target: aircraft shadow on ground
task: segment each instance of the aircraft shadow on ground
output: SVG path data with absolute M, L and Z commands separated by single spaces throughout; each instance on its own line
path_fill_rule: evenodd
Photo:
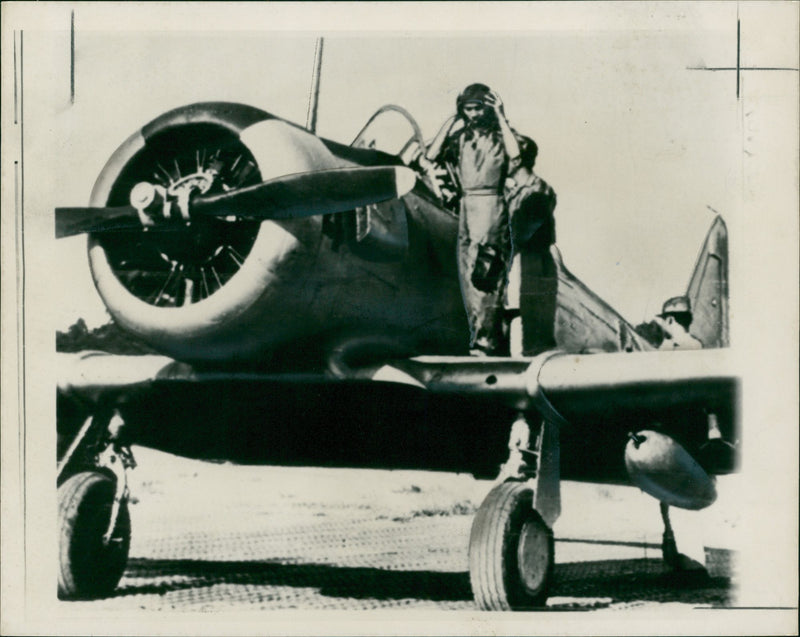
M 222 584 L 308 588 L 315 588 L 323 596 L 362 599 L 405 599 L 410 598 L 434 601 L 462 601 L 472 599 L 468 574 L 463 572 L 409 571 L 362 567 L 347 567 L 325 564 L 293 564 L 253 561 L 155 560 L 137 558 L 129 560 L 126 578 L 150 578 L 157 580 L 174 577 L 180 581 L 166 581 L 137 585 L 123 585 L 116 591 L 115 596 L 150 594 L 163 594 L 168 592 Z
M 312 588 L 325 597 L 338 598 L 386 600 L 414 599 L 437 602 L 463 602 L 472 600 L 468 572 L 456 572 L 392 570 L 379 568 L 338 566 L 330 564 L 284 563 L 264 561 L 211 561 L 184 559 L 156 559 L 136 558 L 130 560 L 122 585 L 114 594 L 118 597 L 152 594 L 162 595 L 175 591 L 204 588 L 220 584 L 275 587 Z M 648 602 L 677 602 L 709 606 L 726 606 L 732 603 L 732 586 L 729 578 L 667 571 L 659 557 L 577 562 L 556 565 L 548 610 L 587 610 L 605 607 L 615 603 Z
M 551 604 L 547 610 L 576 610 L 602 607 L 617 603 L 652 602 L 675 602 L 708 606 L 729 606 L 733 601 L 733 592 L 730 579 L 725 577 L 710 577 L 705 571 L 697 572 L 692 571 L 676 572 L 667 570 L 660 558 L 637 558 L 639 559 L 593 561 L 556 565 L 555 580 L 551 589 Z M 572 598 L 562 603 L 553 603 L 555 597 Z M 581 599 L 596 600 L 587 606 Z

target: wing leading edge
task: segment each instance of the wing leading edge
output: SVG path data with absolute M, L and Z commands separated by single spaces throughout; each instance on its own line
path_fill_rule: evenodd
M 711 349 L 694 351 L 664 352 L 602 353 L 578 355 L 553 351 L 531 358 L 422 357 L 388 361 L 381 365 L 354 369 L 351 377 L 342 379 L 319 374 L 290 374 L 200 369 L 162 356 L 121 356 L 98 353 L 60 354 L 59 394 L 96 402 L 104 394 L 122 395 L 149 387 L 188 383 L 197 385 L 225 382 L 267 383 L 276 381 L 340 383 L 350 381 L 370 381 L 411 386 L 437 394 L 484 398 L 517 410 L 536 410 L 545 418 L 563 424 L 595 420 L 601 422 L 624 420 L 642 413 L 652 416 L 693 406 L 708 411 L 736 412 L 738 381 L 732 370 L 729 349 Z

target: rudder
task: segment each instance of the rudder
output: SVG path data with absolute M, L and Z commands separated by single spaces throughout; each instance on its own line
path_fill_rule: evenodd
M 703 343 L 704 348 L 717 348 L 729 346 L 728 287 L 728 244 L 727 227 L 721 216 L 717 216 L 707 234 L 688 285 L 686 295 L 690 301 L 693 314 L 693 319 L 689 332 Z

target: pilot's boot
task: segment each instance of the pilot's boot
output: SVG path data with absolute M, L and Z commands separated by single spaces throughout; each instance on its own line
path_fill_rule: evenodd
M 479 337 L 475 340 L 470 349 L 470 356 L 508 356 L 508 347 L 506 343 L 505 346 L 500 339 L 496 338 Z
M 475 339 L 470 349 L 470 356 L 509 356 L 509 345 L 508 340 L 499 335 L 493 337 L 481 336 Z
M 493 349 L 490 343 L 485 339 L 477 339 L 472 345 L 469 351 L 470 356 L 477 357 L 484 357 L 492 355 L 492 351 Z
M 502 296 L 498 293 L 483 296 L 481 305 L 476 310 L 474 316 L 475 336 L 470 348 L 471 355 L 499 356 L 509 356 L 509 338 L 504 323 L 505 310 L 501 303 Z

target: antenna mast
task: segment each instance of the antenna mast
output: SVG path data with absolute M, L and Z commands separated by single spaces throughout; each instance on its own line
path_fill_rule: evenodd
M 306 128 L 312 133 L 316 132 L 318 101 L 319 103 L 319 87 L 321 68 L 323 45 L 324 38 L 320 37 L 316 40 L 314 63 L 311 87 L 309 97 L 309 103 Z

